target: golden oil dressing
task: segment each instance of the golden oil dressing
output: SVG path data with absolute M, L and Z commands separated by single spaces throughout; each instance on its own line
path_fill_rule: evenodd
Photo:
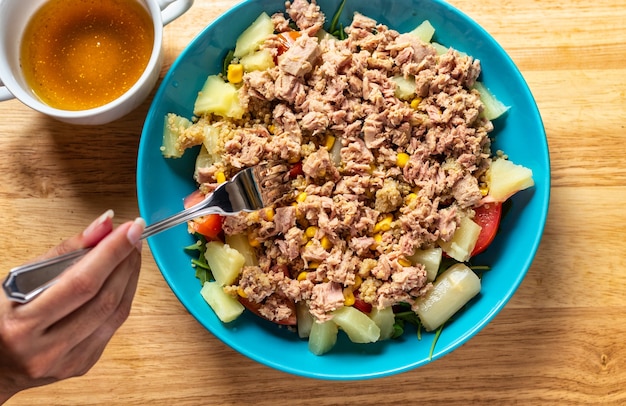
M 27 26 L 21 44 L 20 52 L 22 69 L 27 82 L 35 94 L 45 103 L 53 107 L 66 110 L 83 110 L 101 106 L 118 98 L 135 84 L 144 71 L 151 56 L 154 39 L 154 30 L 151 17 L 142 5 L 133 0 L 52 0 L 45 3 L 35 14 Z

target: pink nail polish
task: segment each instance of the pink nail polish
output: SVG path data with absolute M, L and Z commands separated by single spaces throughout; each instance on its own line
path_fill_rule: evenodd
M 114 211 L 109 209 L 90 224 L 83 232 L 83 236 L 87 236 L 95 230 L 99 226 L 105 222 L 106 220 L 111 219 L 114 217 Z

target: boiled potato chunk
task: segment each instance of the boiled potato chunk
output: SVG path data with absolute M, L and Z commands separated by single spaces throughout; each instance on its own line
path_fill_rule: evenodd
M 239 252 L 228 245 L 218 241 L 209 241 L 206 245 L 205 257 L 215 279 L 219 283 L 224 286 L 233 284 L 239 275 L 245 263 L 245 257 Z
M 441 262 L 443 254 L 442 248 L 438 247 L 434 247 L 428 249 L 416 250 L 414 254 L 407 258 L 414 264 L 424 264 L 427 274 L 427 279 L 430 283 L 436 278 Z
M 221 162 L 223 159 L 219 148 L 220 132 L 216 126 L 212 125 L 203 125 L 203 144 L 209 154 L 211 155 L 213 163 Z
M 534 182 L 532 176 L 532 170 L 523 166 L 515 164 L 508 159 L 499 158 L 492 162 L 488 171 L 487 175 L 489 190 L 488 196 L 497 202 L 502 202 L 506 200 L 511 196 L 517 192 L 533 186 Z
M 274 59 L 272 55 L 268 49 L 262 49 L 249 54 L 243 56 L 240 60 L 240 62 L 243 66 L 244 72 L 259 71 L 263 71 L 271 68 L 275 66 Z
M 337 341 L 338 327 L 332 320 L 322 322 L 313 322 L 310 332 L 308 343 L 308 347 L 311 352 L 316 355 L 321 355 L 329 351 L 333 348 Z
M 274 26 L 271 19 L 267 13 L 263 12 L 237 39 L 234 54 L 235 57 L 240 58 L 257 50 L 264 41 L 274 33 Z
M 385 340 L 390 339 L 392 335 L 394 330 L 395 318 L 392 307 L 389 307 L 381 309 L 374 307 L 370 313 L 370 317 L 376 324 L 380 328 L 380 333 L 379 340 Z
M 437 54 L 437 55 L 441 55 L 446 54 L 449 50 L 450 48 L 445 46 L 442 44 L 436 42 L 432 42 L 431 44 L 434 48 Z
M 332 321 L 347 334 L 351 341 L 355 343 L 363 343 L 376 342 L 380 336 L 380 329 L 373 320 L 368 317 L 367 315 L 353 307 L 348 306 L 344 306 L 332 312 L 333 317 Z
M 497 99 L 493 93 L 480 82 L 475 82 L 474 89 L 479 91 L 481 100 L 485 107 L 482 113 L 484 117 L 489 120 L 493 120 L 505 113 L 509 109 L 502 102 Z
M 241 119 L 244 113 L 244 110 L 239 101 L 238 91 L 235 85 L 224 81 L 219 75 L 210 75 L 207 79 L 203 87 L 199 93 L 194 106 L 194 114 L 200 116 L 204 114 L 213 113 L 220 116 Z
M 396 85 L 395 92 L 394 94 L 397 98 L 403 100 L 408 101 L 412 100 L 415 96 L 416 85 L 414 77 L 410 77 L 406 78 L 402 75 L 398 75 L 391 78 Z
M 424 20 L 421 24 L 411 31 L 410 34 L 414 35 L 425 43 L 430 43 L 435 32 L 435 28 L 432 25 L 428 20 Z
M 310 336 L 311 330 L 314 323 L 314 319 L 312 315 L 306 302 L 301 301 L 296 303 L 296 314 L 297 326 L 298 334 L 300 338 L 306 338 Z
M 240 234 L 226 235 L 225 242 L 232 248 L 238 251 L 245 258 L 244 265 L 247 266 L 258 266 L 258 259 L 256 253 L 254 249 L 250 244 L 247 234 L 239 233 Z
M 207 281 L 204 284 L 200 292 L 205 301 L 206 301 L 222 322 L 227 323 L 234 320 L 242 314 L 245 308 L 237 299 L 224 292 L 223 287 L 220 283 L 212 281 Z
M 416 312 L 419 317 L 422 324 L 427 331 L 432 331 L 438 328 L 480 292 L 481 287 L 481 283 L 478 277 L 470 268 L 463 264 L 455 264 L 442 273 L 435 281 L 431 290 L 423 297 L 417 301 L 417 308 Z
M 164 122 L 163 137 L 161 149 L 162 155 L 167 158 L 178 158 L 182 156 L 184 151 L 179 148 L 178 144 L 178 140 L 180 136 L 186 129 L 192 125 L 191 121 L 185 118 L 169 112 L 165 117 Z
M 455 260 L 462 262 L 469 260 L 471 254 L 476 244 L 479 235 L 481 231 L 481 227 L 469 218 L 464 216 L 461 220 L 460 224 L 450 241 L 439 241 L 438 243 L 445 253 Z
M 201 168 L 205 168 L 213 164 L 213 158 L 211 154 L 209 154 L 205 146 L 202 145 L 199 153 L 196 159 L 194 170 L 194 179 L 197 179 L 198 173 Z

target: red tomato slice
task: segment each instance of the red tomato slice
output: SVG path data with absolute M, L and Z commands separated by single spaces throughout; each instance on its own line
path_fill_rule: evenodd
M 498 202 L 499 203 L 488 203 L 474 209 L 475 213 L 474 222 L 481 226 L 481 231 L 474 249 L 470 255 L 473 256 L 483 252 L 491 243 L 495 237 L 498 229 L 502 213 L 502 204 Z
M 297 31 L 287 31 L 276 35 L 279 43 L 278 50 L 278 55 L 281 55 L 289 49 L 296 40 L 298 38 L 301 36 L 301 32 Z
M 299 175 L 303 175 L 302 162 L 296 162 L 292 167 L 289 172 L 289 177 L 290 179 L 294 179 L 298 177 Z
M 205 195 L 198 190 L 196 190 L 183 199 L 183 204 L 185 209 L 186 209 L 195 205 L 204 200 L 205 196 Z
M 218 239 L 222 231 L 222 227 L 223 219 L 221 215 L 215 214 L 211 214 L 206 216 L 200 217 L 189 222 L 188 225 L 192 231 L 201 234 L 206 237 L 210 240 L 214 240 Z
M 201 234 L 211 240 L 219 239 L 222 229 L 223 217 L 217 214 L 210 214 L 212 215 L 203 216 L 188 222 L 188 227 L 192 232 Z M 204 200 L 205 196 L 198 190 L 197 190 L 186 197 L 183 202 L 184 207 L 188 208 L 193 206 Z
M 291 315 L 285 319 L 277 321 L 270 320 L 274 323 L 282 325 L 288 325 L 293 326 L 297 324 L 297 319 L 295 305 L 293 301 L 285 299 L 285 302 L 291 310 Z M 249 300 L 238 295 L 239 302 L 243 304 L 246 308 L 256 315 L 264 319 L 268 320 L 268 319 L 259 312 L 260 304 Z
M 372 311 L 372 305 L 368 303 L 367 303 L 360 298 L 356 297 L 355 300 L 355 304 L 354 302 L 353 307 L 362 312 L 368 314 Z

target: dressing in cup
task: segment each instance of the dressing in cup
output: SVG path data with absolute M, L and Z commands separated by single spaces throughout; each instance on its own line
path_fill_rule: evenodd
M 193 0 L 37 0 L 33 2 L 5 1 L 0 3 L 0 101 L 15 98 L 35 110 L 67 123 L 96 125 L 111 122 L 127 114 L 143 102 L 157 82 L 162 64 L 162 45 L 163 27 L 184 13 L 191 7 Z

